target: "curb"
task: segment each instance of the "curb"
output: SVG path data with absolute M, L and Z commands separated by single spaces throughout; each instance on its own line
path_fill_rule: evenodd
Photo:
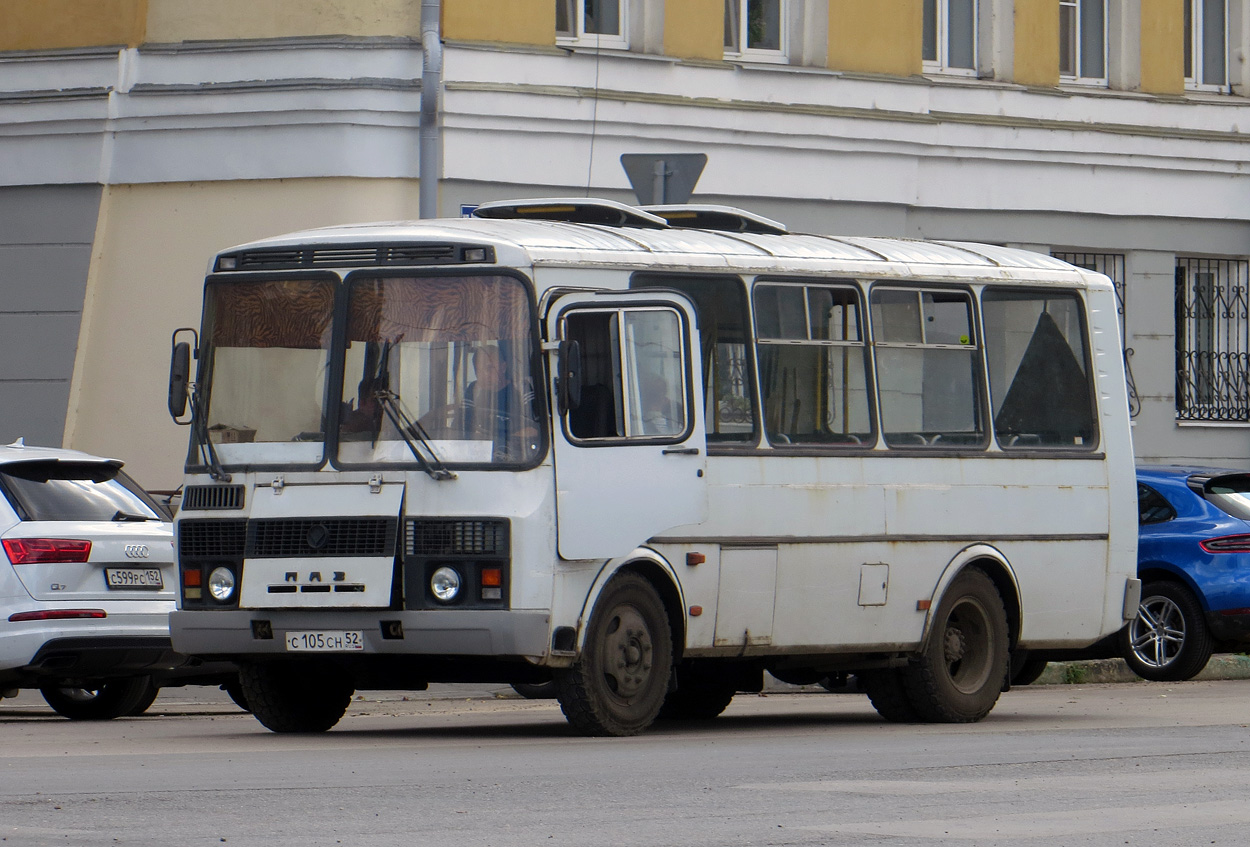
M 1033 685 L 1062 684 L 1136 683 L 1148 682 L 1133 673 L 1122 659 L 1104 659 L 1066 662 L 1051 662 Z M 1223 680 L 1250 679 L 1250 655 L 1242 654 L 1214 655 L 1194 680 Z

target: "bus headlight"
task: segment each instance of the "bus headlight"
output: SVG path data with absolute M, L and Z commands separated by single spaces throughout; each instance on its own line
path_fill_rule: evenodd
M 437 569 L 431 576 L 430 587 L 435 598 L 441 602 L 450 602 L 457 597 L 461 587 L 461 576 L 454 568 L 444 566 Z
M 208 580 L 208 590 L 211 596 L 218 602 L 226 602 L 232 598 L 235 590 L 236 582 L 233 571 L 229 568 L 221 566 L 214 569 L 210 574 Z

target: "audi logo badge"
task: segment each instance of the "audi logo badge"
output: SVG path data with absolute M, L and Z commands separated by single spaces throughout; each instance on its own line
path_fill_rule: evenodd
M 150 557 L 150 551 L 148 545 L 144 544 L 127 544 L 124 549 L 124 553 L 127 558 L 134 559 L 145 559 Z

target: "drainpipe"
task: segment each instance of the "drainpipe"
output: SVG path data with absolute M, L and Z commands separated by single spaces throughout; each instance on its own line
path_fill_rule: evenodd
M 438 217 L 438 199 L 442 158 L 441 115 L 440 103 L 443 68 L 443 51 L 440 34 L 440 0 L 422 0 L 421 15 L 421 26 L 423 62 L 419 140 L 419 213 L 421 218 Z

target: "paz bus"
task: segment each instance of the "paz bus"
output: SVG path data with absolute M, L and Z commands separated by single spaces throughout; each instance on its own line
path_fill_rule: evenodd
M 659 719 L 713 719 L 738 692 L 760 691 L 765 673 L 799 684 L 853 672 L 879 714 L 894 722 L 969 722 L 984 718 L 1010 684 L 1010 663 L 1031 651 L 1081 648 L 1115 632 L 1136 615 L 1134 473 L 1116 296 L 1107 278 L 1037 253 L 982 244 L 800 234 L 761 216 L 723 206 L 634 207 L 609 201 L 552 199 L 484 204 L 469 218 L 329 227 L 243 244 L 213 257 L 205 283 L 201 328 L 174 332 L 169 410 L 191 433 L 175 541 L 181 594 L 170 628 L 178 652 L 238 663 L 244 692 L 258 721 L 275 732 L 325 731 L 341 719 L 355 690 L 420 690 L 435 682 L 550 683 L 569 722 L 584 735 L 635 735 Z

